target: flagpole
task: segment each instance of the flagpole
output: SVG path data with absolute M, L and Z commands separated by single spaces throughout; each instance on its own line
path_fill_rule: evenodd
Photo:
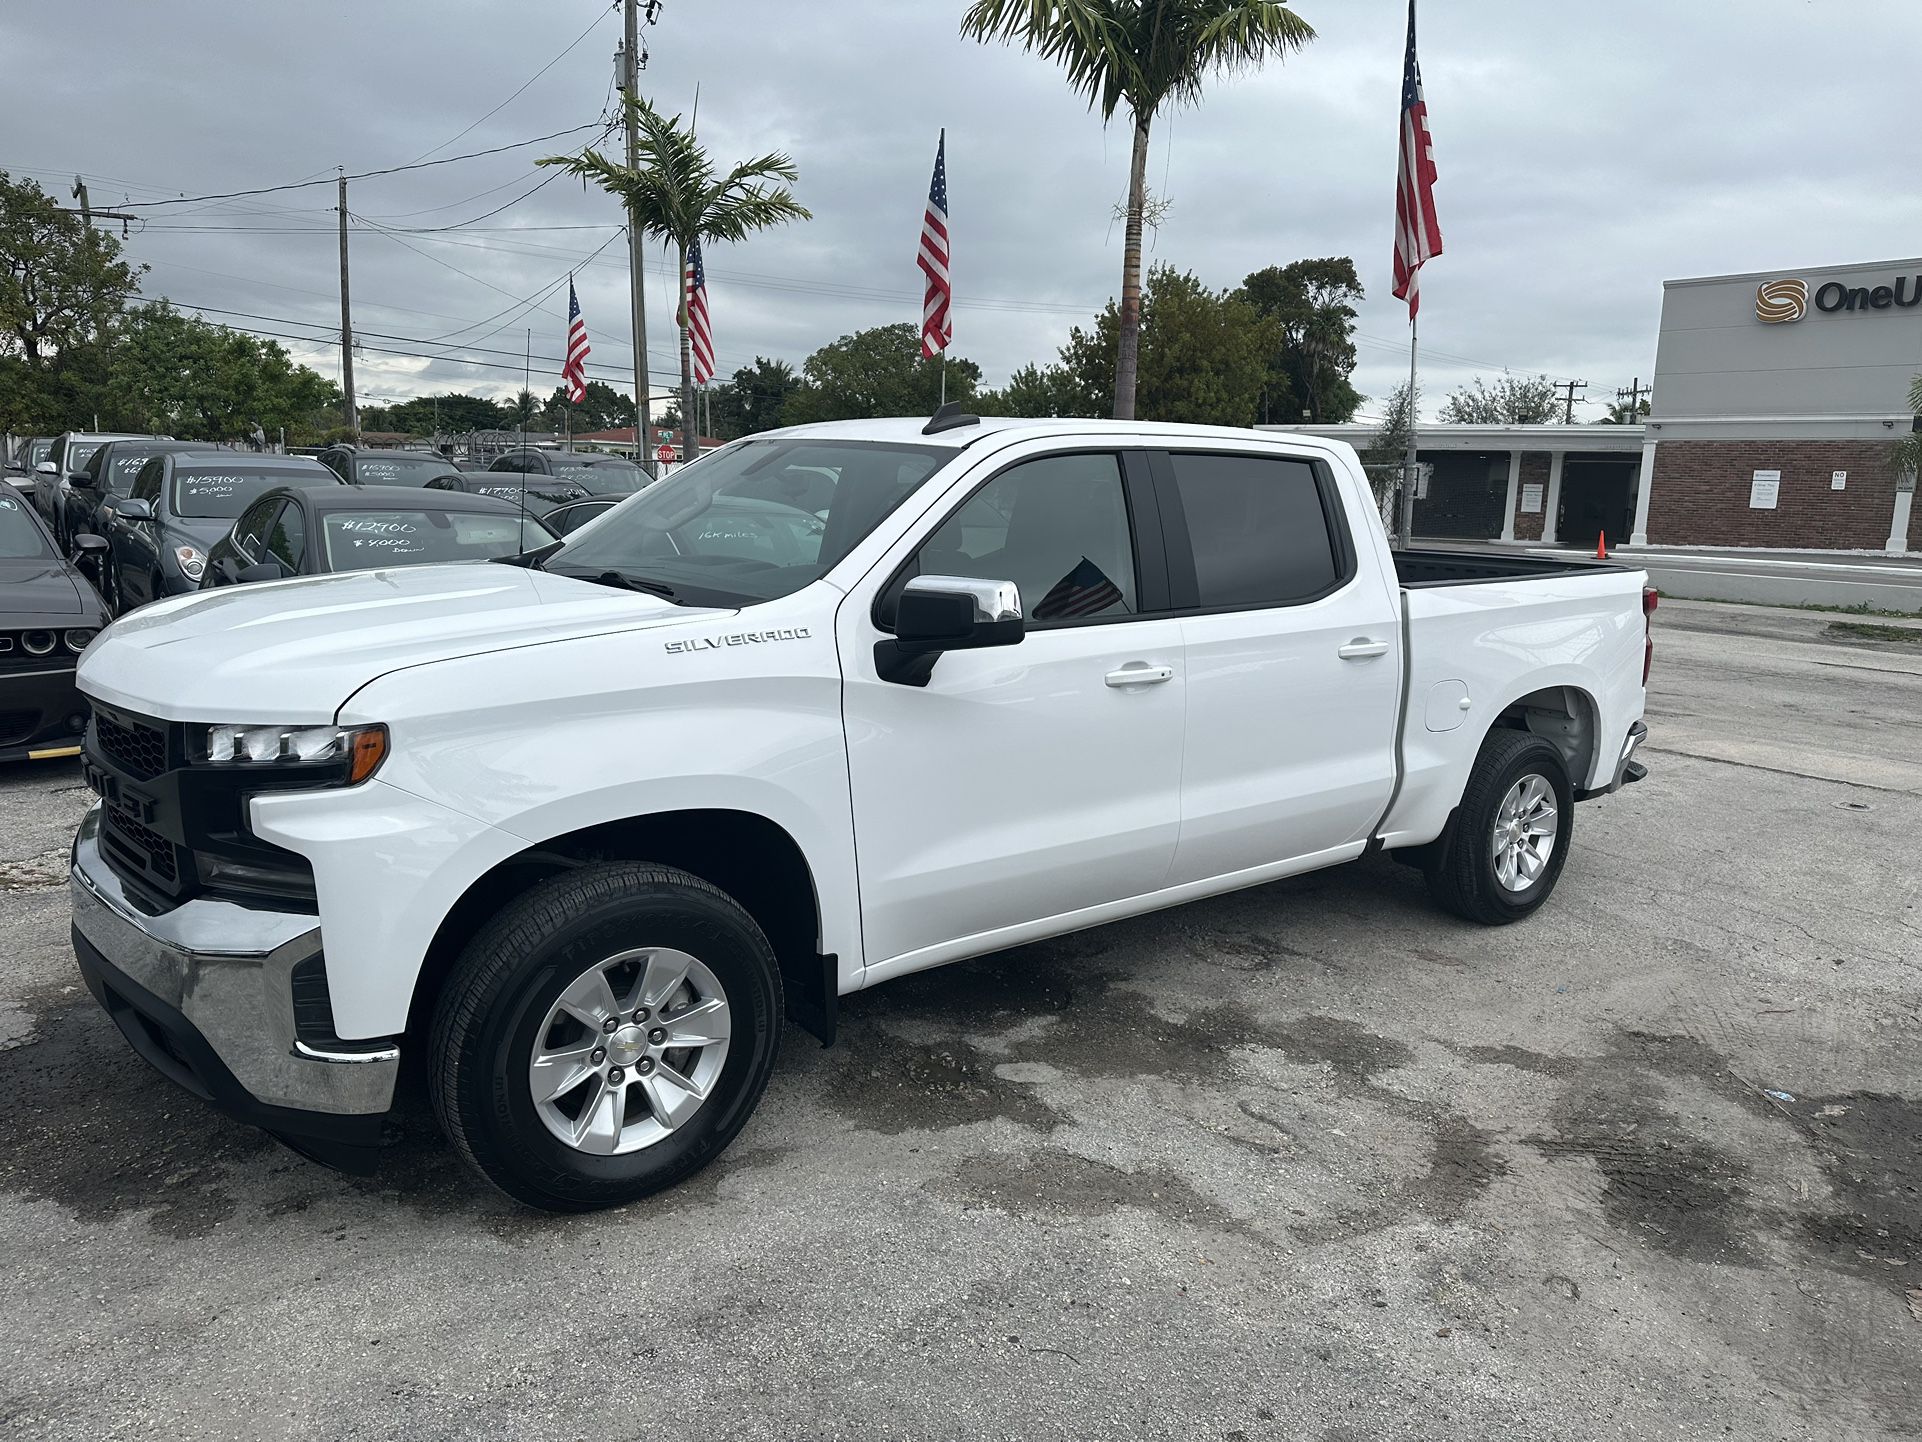
M 1408 430 L 1401 491 L 1399 500 L 1396 532 L 1399 545 L 1405 549 L 1412 545 L 1412 521 L 1418 465 L 1417 454 L 1417 377 L 1418 331 L 1416 316 L 1411 315 L 1410 363 L 1407 396 L 1407 416 Z

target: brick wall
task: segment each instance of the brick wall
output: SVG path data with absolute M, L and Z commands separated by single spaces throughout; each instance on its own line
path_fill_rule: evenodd
M 1826 549 L 1882 549 L 1888 538 L 1896 484 L 1892 441 L 1661 441 L 1656 450 L 1647 535 L 1651 544 L 1718 545 Z M 1782 473 L 1776 510 L 1749 508 L 1752 477 L 1755 470 L 1777 470 Z M 1848 471 L 1845 490 L 1831 490 L 1831 472 Z
M 1506 454 L 1476 453 L 1421 452 L 1417 458 L 1434 466 L 1427 497 L 1416 500 L 1413 518 L 1415 533 L 1423 537 L 1483 540 L 1499 536 L 1503 523 L 1507 461 Z
M 1523 453 L 1515 504 L 1517 508 L 1514 520 L 1514 538 L 1523 541 L 1539 541 L 1543 534 L 1549 501 L 1547 491 L 1551 460 L 1549 453 Z M 1521 510 L 1525 488 L 1532 483 L 1542 486 L 1542 510 L 1532 513 Z

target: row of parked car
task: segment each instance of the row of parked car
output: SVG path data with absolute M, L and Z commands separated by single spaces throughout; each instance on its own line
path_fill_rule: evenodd
M 625 458 L 528 449 L 501 454 L 486 470 L 465 470 L 437 453 L 334 446 L 306 456 L 261 454 L 154 436 L 71 433 L 27 440 L 8 461 L 0 496 L 0 761 L 74 754 L 88 716 L 72 678 L 80 651 L 107 621 L 150 602 L 198 589 L 343 571 L 515 555 L 550 544 L 646 485 L 646 474 Z

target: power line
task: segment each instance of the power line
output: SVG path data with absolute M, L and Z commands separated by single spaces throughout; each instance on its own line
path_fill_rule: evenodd
M 612 10 L 605 6 L 581 33 L 558 54 L 517 89 L 474 122 L 452 137 L 419 156 L 411 164 L 416 164 L 462 138 L 515 100 L 584 41 Z
M 350 182 L 421 169 L 440 166 L 507 152 L 600 128 L 602 122 L 598 121 L 502 146 L 444 158 L 348 174 L 344 178 Z M 288 191 L 336 182 L 328 179 L 311 179 L 272 186 L 199 196 L 174 198 L 145 202 L 124 202 L 130 208 L 146 208 L 242 198 Z

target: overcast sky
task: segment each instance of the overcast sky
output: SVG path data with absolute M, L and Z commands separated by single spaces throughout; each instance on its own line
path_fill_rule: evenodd
M 1651 372 L 1663 278 L 1922 254 L 1920 0 L 1627 0 L 1607 7 L 1550 0 L 1426 0 L 1421 47 L 1446 251 L 1423 272 L 1424 409 L 1474 374 L 1509 370 L 1587 380 L 1592 401 Z M 642 84 L 657 106 L 686 112 L 700 86 L 699 133 L 723 164 L 769 148 L 792 154 L 813 219 L 708 256 L 716 350 L 724 374 L 762 353 L 799 363 L 817 346 L 858 328 L 920 317 L 915 247 L 938 127 L 946 125 L 958 308 L 954 351 L 980 362 L 990 384 L 1054 349 L 1117 289 L 1128 143 L 1125 125 L 1104 128 L 1044 61 L 957 37 L 961 0 L 666 0 Z M 65 201 L 76 171 L 88 179 L 95 208 L 261 187 L 502 146 L 609 117 L 619 14 L 602 0 L 350 0 L 321 7 L 243 0 L 157 5 L 148 0 L 9 0 L 1 10 L 0 168 L 32 176 Z M 1170 202 L 1151 253 L 1224 288 L 1259 267 L 1309 256 L 1352 254 L 1366 287 L 1357 386 L 1379 399 L 1406 373 L 1406 312 L 1388 293 L 1403 8 L 1397 0 L 1301 0 L 1320 38 L 1290 62 L 1213 85 L 1202 106 L 1157 122 L 1150 185 Z M 434 234 L 352 231 L 352 285 L 362 403 L 449 389 L 511 394 L 529 326 L 536 357 L 560 355 L 567 271 L 574 269 L 601 379 L 631 375 L 624 250 L 615 202 L 563 176 L 487 220 Z M 290 335 L 322 336 L 339 325 L 334 190 L 326 184 L 238 201 L 159 207 L 128 244 L 150 295 L 267 319 L 211 316 Z M 391 227 L 457 227 L 548 178 L 532 161 L 572 140 L 355 183 L 348 209 Z M 659 388 L 677 375 L 668 278 L 656 255 L 649 289 L 650 365 Z M 289 342 L 294 354 L 337 379 L 338 345 Z M 421 342 L 453 335 L 464 360 L 385 352 L 446 352 Z M 558 362 L 535 361 L 537 392 L 557 384 Z M 573 43 L 574 47 L 491 117 L 480 119 Z

